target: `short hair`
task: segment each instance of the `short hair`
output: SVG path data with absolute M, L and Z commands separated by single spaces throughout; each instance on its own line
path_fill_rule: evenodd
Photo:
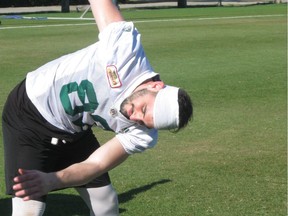
M 186 91 L 180 88 L 178 92 L 178 96 L 179 112 L 179 125 L 175 132 L 177 132 L 181 129 L 186 127 L 189 122 L 193 117 L 193 106 L 192 101 L 190 97 Z

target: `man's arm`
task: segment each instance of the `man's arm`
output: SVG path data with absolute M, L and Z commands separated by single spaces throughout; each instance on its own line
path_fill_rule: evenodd
M 93 15 L 97 24 L 98 28 L 100 32 L 107 26 L 111 23 L 115 22 L 124 21 L 124 20 L 120 12 L 116 6 L 112 3 L 112 0 L 89 0 L 91 7 Z
M 116 137 L 115 137 L 103 145 L 98 149 L 86 160 L 80 163 L 77 163 L 57 172 L 49 173 L 45 173 L 35 170 L 27 170 L 19 169 L 20 175 L 14 178 L 15 184 L 13 188 L 15 192 L 15 196 L 21 197 L 25 200 L 29 200 L 37 198 L 42 196 L 53 190 L 69 187 L 77 186 L 85 184 L 89 182 L 95 178 L 117 166 L 128 158 L 128 155 L 125 151 L 121 144 Z

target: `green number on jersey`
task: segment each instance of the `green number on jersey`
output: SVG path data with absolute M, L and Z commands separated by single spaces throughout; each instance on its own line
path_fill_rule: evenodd
M 74 116 L 80 113 L 87 112 L 93 113 L 97 108 L 99 104 L 98 103 L 95 91 L 93 86 L 91 82 L 87 80 L 83 80 L 79 86 L 76 82 L 72 82 L 65 85 L 61 88 L 60 95 L 60 99 L 63 107 L 65 111 L 68 115 Z M 81 101 L 81 105 L 76 105 L 73 109 L 70 99 L 69 94 L 71 94 L 72 93 L 77 93 L 78 96 L 80 101 Z M 95 122 L 96 121 L 100 123 L 105 129 L 110 130 L 111 130 L 108 125 L 105 119 L 101 118 L 102 117 L 95 115 L 91 115 Z M 82 114 L 77 120 L 73 121 L 74 124 L 78 126 L 83 127 L 84 125 L 83 120 L 82 122 L 83 116 Z

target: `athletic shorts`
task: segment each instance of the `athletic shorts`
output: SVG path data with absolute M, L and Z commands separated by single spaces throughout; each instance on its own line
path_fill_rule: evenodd
M 83 161 L 91 155 L 100 146 L 90 127 L 84 132 L 74 134 L 68 133 L 55 127 L 46 121 L 37 110 L 28 97 L 26 92 L 25 79 L 10 93 L 6 102 L 2 115 L 2 126 L 4 146 L 5 175 L 6 189 L 6 193 L 12 195 L 14 193 L 12 189 L 13 183 L 13 178 L 18 175 L 18 168 L 38 170 L 45 172 L 54 172 L 65 168 L 75 163 Z M 80 187 L 99 187 L 107 185 L 111 183 L 108 173 L 106 173 L 87 184 Z M 81 175 L 81 169 L 78 174 Z

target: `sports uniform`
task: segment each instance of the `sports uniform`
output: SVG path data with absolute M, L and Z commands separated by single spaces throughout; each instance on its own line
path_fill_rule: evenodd
M 180 88 L 165 85 L 153 71 L 145 55 L 140 40 L 140 35 L 131 22 L 126 22 L 115 5 L 110 0 L 89 0 L 94 18 L 100 33 L 98 42 L 76 52 L 57 59 L 46 64 L 34 71 L 27 74 L 26 79 L 19 84 L 9 95 L 2 114 L 2 125 L 4 144 L 6 189 L 8 194 L 13 194 L 12 201 L 12 216 L 43 215 L 46 205 L 44 196 L 52 190 L 74 186 L 89 208 L 91 216 L 119 215 L 117 195 L 112 186 L 107 171 L 123 162 L 129 155 L 152 147 L 156 144 L 158 135 L 157 129 L 173 129 L 180 130 L 186 126 L 192 115 L 192 106 L 189 94 Z M 116 132 L 116 138 L 109 139 L 101 148 L 91 129 L 92 125 L 96 125 L 106 130 L 110 130 Z
M 157 129 L 149 129 L 125 118 L 119 111 L 121 102 L 133 92 L 138 85 L 158 75 L 153 70 L 146 57 L 140 41 L 140 35 L 132 22 L 117 22 L 109 25 L 100 33 L 98 42 L 74 53 L 66 55 L 48 63 L 34 71 L 27 74 L 26 79 L 17 86 L 8 97 L 3 113 L 3 133 L 5 148 L 6 180 L 7 193 L 12 194 L 12 184 L 18 168 L 31 169 L 36 169 L 46 172 L 50 172 L 62 169 L 74 163 L 85 160 L 99 145 L 91 130 L 92 125 L 96 125 L 104 129 L 114 131 L 118 139 L 127 153 L 132 154 L 152 147 L 157 143 Z M 88 187 L 103 186 L 111 183 L 107 173 L 85 186 Z

